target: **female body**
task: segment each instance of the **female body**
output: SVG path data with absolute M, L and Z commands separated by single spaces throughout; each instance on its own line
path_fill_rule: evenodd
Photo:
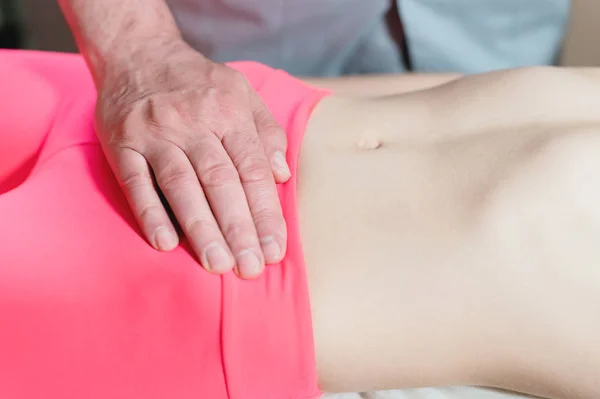
M 286 258 L 255 281 L 243 281 L 231 274 L 217 277 L 199 268 L 193 257 L 183 247 L 170 254 L 153 251 L 142 239 L 90 129 L 95 95 L 81 59 L 55 62 L 36 54 L 6 56 L 12 77 L 4 80 L 5 92 L 17 93 L 2 106 L 14 108 L 2 118 L 2 135 L 19 127 L 30 136 L 6 153 L 2 167 L 4 189 L 0 197 L 3 248 L 0 258 L 0 311 L 2 352 L 8 354 L 0 363 L 3 397 L 118 397 L 317 398 L 316 377 L 322 390 L 349 391 L 457 384 L 497 386 L 557 398 L 593 398 L 600 392 L 598 347 L 600 286 L 599 253 L 595 240 L 600 230 L 599 146 L 600 75 L 595 71 L 531 69 L 470 77 L 427 90 L 376 99 L 342 99 L 307 87 L 286 75 L 255 64 L 238 65 L 286 130 L 290 144 L 288 159 L 294 172 L 291 182 L 279 187 L 290 236 Z M 25 76 L 18 76 L 16 65 L 43 81 L 27 88 Z M 30 158 L 36 163 L 30 175 L 22 164 Z M 36 93 L 33 112 L 25 92 Z

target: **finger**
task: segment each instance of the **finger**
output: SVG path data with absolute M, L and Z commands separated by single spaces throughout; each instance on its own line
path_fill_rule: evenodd
M 246 122 L 236 127 L 237 129 L 226 133 L 223 137 L 222 142 L 239 174 L 259 238 L 266 263 L 275 263 L 281 261 L 285 253 L 287 236 L 285 224 L 273 175 L 260 140 L 257 135 L 252 119 L 248 118 Z
M 236 260 L 236 271 L 241 278 L 250 278 L 258 276 L 262 272 L 264 265 L 264 261 L 257 233 L 244 190 L 241 184 L 238 173 L 219 139 L 211 133 L 207 132 L 194 142 L 193 146 L 187 153 L 194 166 L 214 215 L 228 244 Z
M 149 162 L 153 169 L 157 182 L 170 205 L 175 216 L 194 251 L 199 257 L 202 264 L 207 270 L 217 273 L 223 273 L 231 270 L 234 265 L 233 258 L 220 231 L 194 170 L 184 152 L 174 145 L 168 145 L 155 148 L 147 157 Z
M 136 219 L 148 241 L 158 250 L 169 251 L 175 248 L 178 244 L 178 235 L 164 207 L 156 190 L 149 165 L 143 155 L 131 149 L 123 148 L 117 150 L 114 169 L 118 180 L 134 213 Z
M 255 125 L 266 155 L 269 161 L 276 183 L 285 183 L 292 176 L 286 159 L 287 139 L 285 132 L 276 121 L 266 106 L 256 92 L 251 92 L 251 103 Z

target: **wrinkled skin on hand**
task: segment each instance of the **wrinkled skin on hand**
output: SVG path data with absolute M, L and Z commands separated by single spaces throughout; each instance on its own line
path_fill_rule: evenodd
M 224 65 L 210 61 L 181 41 L 175 40 L 169 43 L 148 47 L 135 53 L 127 61 L 108 67 L 105 76 L 97 85 L 96 132 L 111 166 L 148 241 L 157 249 L 167 251 L 178 246 L 178 235 L 159 194 L 163 194 L 188 241 L 204 267 L 215 273 L 224 273 L 234 268 L 240 277 L 251 278 L 261 274 L 265 263 L 275 263 L 283 258 L 286 248 L 286 229 L 275 185 L 287 181 L 290 175 L 285 158 L 286 136 L 242 74 Z

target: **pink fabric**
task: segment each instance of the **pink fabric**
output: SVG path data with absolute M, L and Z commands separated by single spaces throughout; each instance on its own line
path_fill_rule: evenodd
M 315 365 L 309 299 L 296 210 L 296 168 L 301 139 L 312 108 L 326 93 L 308 87 L 286 74 L 252 62 L 231 64 L 245 74 L 289 135 L 288 161 L 294 174 L 290 182 L 278 187 L 289 231 L 288 255 L 279 265 L 270 266 L 259 280 L 244 281 L 231 274 L 216 276 L 203 271 L 184 245 L 169 253 L 155 252 L 143 238 L 106 162 L 93 131 L 94 85 L 80 56 L 34 52 L 0 51 L 0 397 L 4 399 L 120 399 L 193 399 L 306 399 L 319 397 Z

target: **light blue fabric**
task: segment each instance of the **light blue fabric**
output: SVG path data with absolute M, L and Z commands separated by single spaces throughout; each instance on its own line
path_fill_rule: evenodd
M 522 66 L 554 64 L 558 54 L 568 19 L 571 0 L 397 0 L 400 14 L 403 22 L 413 69 L 426 72 L 452 72 L 473 73 Z

